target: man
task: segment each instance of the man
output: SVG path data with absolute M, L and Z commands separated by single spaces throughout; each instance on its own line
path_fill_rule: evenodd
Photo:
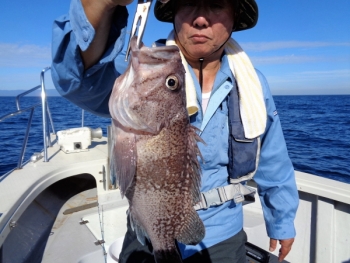
M 158 20 L 173 23 L 174 27 L 166 42 L 178 46 L 184 58 L 183 62 L 190 80 L 185 84 L 192 87 L 196 95 L 197 109 L 190 113 L 190 122 L 201 130 L 200 134 L 207 146 L 198 144 L 205 162 L 201 162 L 202 174 L 202 185 L 201 190 L 205 195 L 213 189 L 244 189 L 243 183 L 254 175 L 263 208 L 267 231 L 270 238 L 270 251 L 275 250 L 278 241 L 281 245 L 279 257 L 281 262 L 289 252 L 295 237 L 294 221 L 298 200 L 293 167 L 288 155 L 278 115 L 266 81 L 260 72 L 254 70 L 249 59 L 234 40 L 230 38 L 232 32 L 251 28 L 256 24 L 258 16 L 255 0 L 171 0 L 166 3 L 157 2 L 155 6 L 155 14 Z M 101 116 L 109 117 L 108 102 L 114 81 L 125 69 L 124 54 L 121 54 L 125 36 L 127 12 L 125 7 L 131 0 L 72 0 L 69 15 L 55 21 L 53 32 L 53 62 L 52 75 L 57 89 L 62 95 L 83 108 Z M 245 249 L 246 235 L 243 230 L 243 218 L 241 198 L 242 192 L 238 191 L 233 197 L 219 205 L 200 207 L 198 213 L 206 228 L 206 236 L 196 247 L 177 243 L 184 262 L 245 262 Z M 144 247 L 136 240 L 136 236 L 129 227 L 125 240 L 119 262 L 153 262 L 151 243 Z

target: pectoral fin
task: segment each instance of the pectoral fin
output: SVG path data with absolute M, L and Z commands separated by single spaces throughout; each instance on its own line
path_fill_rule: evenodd
M 136 168 L 136 160 L 137 156 L 136 147 L 136 141 L 135 134 L 127 132 L 120 128 L 117 124 L 114 120 L 112 129 L 113 135 L 113 143 L 111 149 L 111 170 L 112 178 L 116 178 L 116 182 L 120 189 L 122 196 L 124 196 L 126 191 L 131 184 L 133 180 L 135 174 Z
M 129 214 L 130 218 L 130 222 L 132 230 L 135 232 L 138 240 L 142 245 L 146 245 L 146 239 L 150 240 L 149 239 L 147 232 L 144 229 L 137 221 L 132 214 L 132 213 Z

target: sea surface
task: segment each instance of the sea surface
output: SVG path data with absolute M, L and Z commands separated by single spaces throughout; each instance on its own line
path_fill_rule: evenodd
M 274 96 L 275 103 L 280 117 L 290 157 L 296 170 L 301 171 L 344 182 L 350 183 L 350 95 L 329 95 L 313 96 Z M 0 176 L 17 166 L 28 119 L 29 112 L 24 113 L 7 119 L 0 123 Z M 81 127 L 82 113 L 81 109 L 60 97 L 47 97 L 56 131 L 77 127 Z M 24 160 L 28 159 L 35 152 L 40 152 L 43 148 L 41 112 L 41 107 L 35 109 L 28 143 Z M 110 123 L 110 119 L 98 117 L 85 111 L 84 118 L 84 126 L 92 128 L 102 127 L 104 136 L 106 136 L 106 128 Z M 15 97 L 0 97 L 0 118 L 5 115 L 16 110 Z M 25 108 L 40 102 L 40 97 L 23 97 L 20 101 L 21 108 Z

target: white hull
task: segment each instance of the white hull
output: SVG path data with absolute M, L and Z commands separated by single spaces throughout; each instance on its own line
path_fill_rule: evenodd
M 42 258 L 42 262 L 78 262 L 82 263 L 115 262 L 126 228 L 126 217 L 127 201 L 121 198 L 118 189 L 109 189 L 108 153 L 107 138 L 94 139 L 89 151 L 67 154 L 61 151 L 56 143 L 48 149 L 49 162 L 45 162 L 41 159 L 34 163 L 27 163 L 22 169 L 14 171 L 0 182 L 0 246 L 3 245 L 0 255 L 0 263 L 12 257 L 13 262 L 25 262 L 23 258 L 34 257 L 30 241 L 37 242 L 37 256 Z M 297 236 L 292 251 L 285 260 L 289 262 L 302 263 L 312 262 L 323 263 L 350 263 L 350 184 L 343 183 L 296 171 L 300 200 L 296 221 Z M 269 241 L 267 237 L 259 199 L 257 196 L 255 203 L 244 206 L 245 217 L 244 222 L 244 227 L 250 242 L 268 251 Z M 60 195 L 66 191 L 67 184 L 71 184 L 70 178 L 75 178 L 77 183 L 96 182 L 96 187 L 90 190 L 85 190 L 63 201 Z M 104 240 L 106 256 L 102 245 L 94 243 L 99 240 Z M 54 187 L 59 180 L 64 187 Z

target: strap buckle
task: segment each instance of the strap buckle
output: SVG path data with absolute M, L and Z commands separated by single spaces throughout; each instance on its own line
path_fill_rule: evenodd
M 245 201 L 246 203 L 250 203 L 255 201 L 254 195 L 256 191 L 255 189 L 238 183 L 239 184 L 232 184 L 221 187 L 214 188 L 206 192 L 202 192 L 200 200 L 197 204 L 194 205 L 195 210 L 206 209 L 213 206 L 218 206 L 228 201 L 233 201 L 237 204 L 241 203 Z
M 233 199 L 236 204 L 243 202 L 245 199 L 244 195 L 242 193 L 238 193 L 234 195 Z
M 206 204 L 206 207 L 203 208 L 206 209 L 212 206 L 217 206 L 223 204 L 224 202 L 221 198 L 220 193 L 218 188 L 215 188 L 210 190 L 206 192 L 203 192 L 202 194 L 202 198 L 203 196 Z

